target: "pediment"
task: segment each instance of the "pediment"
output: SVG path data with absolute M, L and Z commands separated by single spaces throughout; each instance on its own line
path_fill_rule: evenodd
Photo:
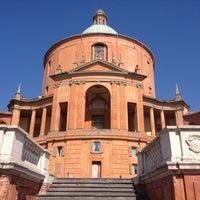
M 59 73 L 51 75 L 50 76 L 53 80 L 58 81 L 70 78 L 74 76 L 80 76 L 84 75 L 88 76 L 92 75 L 101 75 L 106 76 L 104 75 L 124 76 L 129 77 L 129 78 L 142 81 L 143 80 L 147 77 L 146 76 L 141 74 L 138 74 L 134 72 L 130 72 L 112 63 L 110 63 L 106 61 L 97 59 L 86 63 L 82 65 L 76 67 L 69 71 Z
M 68 72 L 68 73 L 72 75 L 72 74 L 87 73 L 101 73 L 99 72 L 108 73 L 114 73 L 123 74 L 127 74 L 129 73 L 125 70 L 111 63 L 101 60 L 95 60 L 90 62 L 89 62 L 83 65 L 79 66 Z

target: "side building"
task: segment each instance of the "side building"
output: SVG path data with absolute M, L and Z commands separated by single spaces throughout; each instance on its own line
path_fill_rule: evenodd
M 177 87 L 176 90 L 176 96 L 174 100 L 161 100 L 156 98 L 154 78 L 155 62 L 154 57 L 150 49 L 144 44 L 132 38 L 117 33 L 114 29 L 107 25 L 107 18 L 103 10 L 98 10 L 93 17 L 93 24 L 80 34 L 63 39 L 52 46 L 47 52 L 44 57 L 44 75 L 42 95 L 34 99 L 28 99 L 21 97 L 20 85 L 13 100 L 11 100 L 8 106 L 8 112 L 0 112 L 0 123 L 20 126 L 39 144 L 51 153 L 49 169 L 49 174 L 59 177 L 63 177 L 88 178 L 92 177 L 113 178 L 129 178 L 137 175 L 137 160 L 136 153 L 144 147 L 164 128 L 168 125 L 184 125 L 185 122 L 184 117 L 188 112 L 189 106 L 182 100 Z M 187 124 L 191 123 L 188 116 Z

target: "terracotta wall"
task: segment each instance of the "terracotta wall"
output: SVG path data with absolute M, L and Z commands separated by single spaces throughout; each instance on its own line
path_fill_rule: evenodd
M 59 42 L 50 48 L 45 57 L 44 68 L 43 96 L 44 95 L 52 94 L 53 92 L 54 81 L 48 75 L 56 74 L 58 70 L 56 70 L 59 65 L 61 66 L 62 72 L 71 71 L 74 67 L 74 62 L 77 62 L 77 66 L 80 66 L 84 55 L 84 62 L 87 63 L 91 61 L 91 51 L 92 45 L 97 43 L 101 43 L 106 45 L 108 50 L 108 62 L 112 63 L 114 58 L 117 67 L 121 61 L 123 65 L 119 67 L 131 72 L 135 72 L 136 65 L 139 67 L 138 73 L 141 74 L 146 75 L 147 77 L 144 82 L 144 94 L 150 96 L 155 97 L 154 74 L 154 59 L 152 54 L 149 49 L 142 44 L 135 40 L 124 36 L 93 34 L 90 35 L 80 35 L 68 38 Z M 48 92 L 45 90 L 48 86 Z
M 3 124 L 10 125 L 12 116 L 13 115 L 9 113 L 9 115 L 7 112 L 3 112 L 1 113 L 0 111 L 0 124 Z
M 43 183 L 37 182 L 35 182 L 16 175 L 14 175 L 8 174 L 10 175 L 4 174 L 0 174 L 0 199 L 3 200 L 34 200 L 39 191 L 42 184 Z
M 92 178 L 92 162 L 101 162 L 101 178 L 118 178 L 120 177 L 127 178 L 135 177 L 137 174 L 132 173 L 131 167 L 133 163 L 137 165 L 137 159 L 136 155 L 132 157 L 130 150 L 131 147 L 137 147 L 137 151 L 141 149 L 146 145 L 145 139 L 138 140 L 130 135 L 129 136 L 126 133 L 120 132 L 111 133 L 110 131 L 101 131 L 101 133 L 98 131 L 93 131 L 91 130 L 86 133 L 79 130 L 77 130 L 70 133 L 64 138 L 57 136 L 56 138 L 56 133 L 51 135 L 51 137 L 54 137 L 54 141 L 50 142 L 48 138 L 46 139 L 49 141 L 47 147 L 51 154 L 49 165 L 49 174 L 58 177 L 68 177 L 69 174 L 75 178 L 86 178 L 84 177 Z M 93 152 L 93 142 L 100 142 L 100 152 Z M 59 152 L 59 148 L 62 148 L 62 152 Z M 124 139 L 128 137 L 130 140 Z
M 171 175 L 164 177 L 158 178 L 154 181 L 149 181 L 146 185 L 146 189 L 148 196 L 150 200 L 196 200 L 200 200 L 200 175 L 196 174 L 197 175 L 188 174 L 182 175 L 184 174 L 173 174 L 175 175 Z

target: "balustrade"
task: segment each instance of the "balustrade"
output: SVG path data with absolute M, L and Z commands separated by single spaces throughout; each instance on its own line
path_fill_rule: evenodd
M 48 174 L 48 167 L 49 157 L 50 155 L 48 151 L 44 149 L 35 142 L 24 130 L 17 126 L 14 126 L 0 125 L 0 165 L 1 169 L 12 170 L 16 170 L 16 171 L 20 169 L 20 172 L 25 173 L 23 174 L 31 175 L 37 178 L 42 179 Z
M 165 165 L 169 168 L 173 169 L 177 169 L 177 167 L 184 169 L 185 168 L 190 168 L 199 165 L 200 159 L 200 126 L 168 126 L 161 131 L 157 137 L 153 140 L 143 149 L 138 154 L 138 166 L 139 176 L 145 175 L 152 172 L 154 170 L 160 168 Z

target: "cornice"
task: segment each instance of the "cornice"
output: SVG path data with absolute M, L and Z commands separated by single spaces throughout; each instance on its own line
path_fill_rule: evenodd
M 60 88 L 58 87 L 69 85 L 67 86 L 78 85 L 89 83 L 100 84 L 109 83 L 111 85 L 116 85 L 129 86 L 133 86 L 139 88 L 143 88 L 143 85 L 144 84 L 133 81 L 123 79 L 101 78 L 87 78 L 83 79 L 75 79 L 59 81 L 55 83 L 54 88 Z
M 163 100 L 151 97 L 144 95 L 143 94 L 143 99 L 144 105 L 153 104 L 155 106 L 170 106 L 172 105 L 176 107 L 181 105 L 182 106 L 183 106 L 189 109 L 189 105 L 185 103 L 185 101 L 181 99 L 182 100 Z

